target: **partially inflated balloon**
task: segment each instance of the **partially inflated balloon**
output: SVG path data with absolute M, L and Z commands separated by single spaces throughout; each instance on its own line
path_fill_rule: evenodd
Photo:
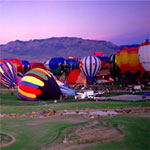
M 86 77 L 83 72 L 79 69 L 76 69 L 72 71 L 69 75 L 66 81 L 67 84 L 80 84 L 88 82 L 87 81 Z
M 0 82 L 7 87 L 11 88 L 15 86 L 17 81 L 17 72 L 15 67 L 12 63 L 8 62 L 3 62 L 5 63 L 1 63 L 0 66 Z
M 21 99 L 29 101 L 40 100 L 46 100 L 55 99 L 59 99 L 61 94 L 62 94 L 58 85 L 53 77 L 50 73 L 43 69 L 39 68 L 35 68 L 25 74 L 25 75 L 22 79 L 19 86 L 18 91 L 18 95 Z
M 85 75 L 90 83 L 91 82 L 92 82 L 96 74 L 100 69 L 101 67 L 101 63 L 100 59 L 95 56 L 85 56 L 87 57 L 83 57 L 81 60 L 80 65 L 79 65 L 81 70 Z

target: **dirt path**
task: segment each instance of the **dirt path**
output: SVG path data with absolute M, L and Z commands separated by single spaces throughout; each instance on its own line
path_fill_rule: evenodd
M 9 136 L 10 138 L 11 136 L 11 141 L 7 143 L 0 143 L 0 148 L 3 147 L 8 146 L 12 144 L 16 141 L 16 138 L 10 134 L 2 132 L 1 130 L 0 133 L 2 133 Z

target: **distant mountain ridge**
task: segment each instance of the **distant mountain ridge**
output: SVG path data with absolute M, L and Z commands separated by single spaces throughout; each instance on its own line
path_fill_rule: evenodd
M 80 38 L 72 37 L 52 37 L 54 38 L 42 39 L 38 39 L 26 41 L 22 41 L 18 40 L 10 42 L 6 44 L 0 45 L 0 50 L 1 56 L 0 54 L 0 59 L 7 58 L 14 58 L 14 57 L 18 58 L 22 60 L 36 61 L 43 62 L 51 58 L 52 57 L 62 57 L 67 58 L 68 56 L 72 56 L 80 58 L 90 55 L 94 52 L 100 51 L 101 52 L 106 56 L 113 54 L 117 53 L 116 52 L 120 47 L 110 42 L 102 40 L 88 40 Z

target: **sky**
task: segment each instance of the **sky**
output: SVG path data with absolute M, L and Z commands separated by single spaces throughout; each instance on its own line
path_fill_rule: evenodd
M 54 37 L 77 37 L 85 39 L 98 40 L 106 40 L 118 45 L 133 44 L 141 44 L 144 40 L 150 36 L 150 1 L 145 1 L 141 0 L 137 1 L 119 1 L 115 1 L 111 0 L 107 1 L 99 0 L 100 1 L 92 0 L 84 0 L 80 1 L 78 0 L 74 1 L 70 0 L 67 1 L 63 0 L 0 0 L 0 44 L 5 44 L 11 41 L 19 40 L 26 41 L 36 39 L 44 39 Z

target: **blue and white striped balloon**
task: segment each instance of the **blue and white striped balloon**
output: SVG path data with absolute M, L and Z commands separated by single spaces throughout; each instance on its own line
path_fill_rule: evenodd
M 81 71 L 85 74 L 86 77 L 89 82 L 92 82 L 94 77 L 95 77 L 96 73 L 100 70 L 101 66 L 101 60 L 95 56 L 88 56 L 84 57 L 81 59 L 80 66 Z

